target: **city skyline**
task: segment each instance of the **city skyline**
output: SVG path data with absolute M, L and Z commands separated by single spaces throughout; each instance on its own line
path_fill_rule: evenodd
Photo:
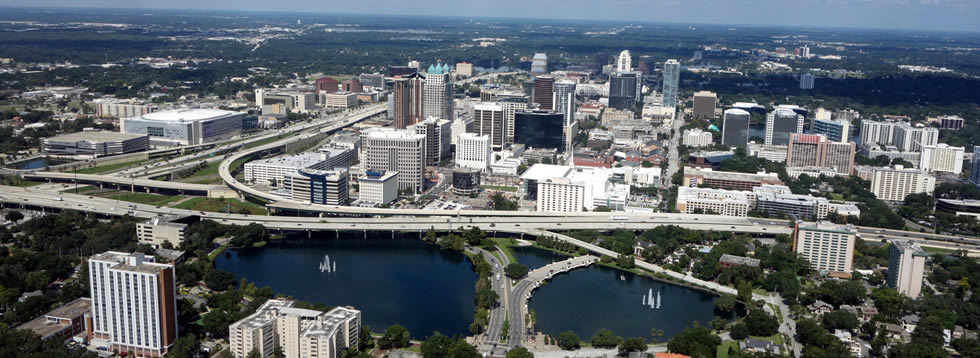
M 492 3 L 433 0 L 422 6 L 389 0 L 380 0 L 369 5 L 364 3 L 333 3 L 329 9 L 316 9 L 316 3 L 306 0 L 290 0 L 273 4 L 253 0 L 209 2 L 205 4 L 184 0 L 177 0 L 166 3 L 142 1 L 98 0 L 42 0 L 36 1 L 14 0 L 4 5 L 16 7 L 94 8 L 131 9 L 246 11 L 332 15 L 387 15 L 559 20 L 575 21 L 580 20 L 646 23 L 672 23 L 698 25 L 779 26 L 830 28 L 848 28 L 972 32 L 980 32 L 980 26 L 971 16 L 980 12 L 980 2 L 962 0 L 800 0 L 789 2 L 774 0 L 749 1 L 739 0 L 707 0 L 646 2 L 635 0 L 616 0 L 612 6 L 598 7 L 584 0 L 570 0 L 560 9 L 544 1 L 526 1 L 502 0 Z M 799 14 L 808 14 L 802 18 L 817 19 L 801 23 Z

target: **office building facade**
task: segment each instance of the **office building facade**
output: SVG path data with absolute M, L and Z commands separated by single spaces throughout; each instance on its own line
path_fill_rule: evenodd
M 515 115 L 517 110 L 523 110 L 528 108 L 527 101 L 528 96 L 521 96 L 523 97 L 509 98 L 501 98 L 496 103 L 500 105 L 503 111 L 504 118 L 505 132 L 506 134 L 504 142 L 506 144 L 514 144 Z
M 426 77 L 418 73 L 413 73 L 404 77 L 397 78 L 393 81 L 392 94 L 393 101 L 394 123 L 395 127 L 401 129 L 418 122 L 423 119 L 423 109 L 424 103 L 423 101 Z
M 889 264 L 886 279 L 888 286 L 905 295 L 914 299 L 918 298 L 921 290 L 924 273 L 925 262 L 929 255 L 917 244 L 911 241 L 905 240 L 893 240 L 889 249 Z
M 398 189 L 409 189 L 416 193 L 421 192 L 424 188 L 424 168 L 426 161 L 426 151 L 425 142 L 426 136 L 405 130 L 386 128 L 372 128 L 361 133 L 361 154 L 360 165 L 366 171 L 398 172 Z
M 457 137 L 457 141 L 455 155 L 455 166 L 481 170 L 487 170 L 492 163 L 493 159 L 490 137 L 486 135 L 480 135 L 473 133 L 463 133 Z
M 792 133 L 787 148 L 787 157 L 786 162 L 788 167 L 806 167 L 827 168 L 842 174 L 852 174 L 854 167 L 854 158 L 856 154 L 856 145 L 852 143 L 846 143 L 828 142 L 826 135 L 800 134 Z
M 935 186 L 935 177 L 922 170 L 911 168 L 905 168 L 899 164 L 891 168 L 875 168 L 872 173 L 872 180 L 871 191 L 878 199 L 886 201 L 899 202 L 904 201 L 906 197 L 911 194 L 922 193 L 933 193 Z
M 554 112 L 563 114 L 564 118 L 564 124 L 569 125 L 575 121 L 576 103 L 575 98 L 576 86 L 575 82 L 565 80 L 555 82 L 553 90 L 554 97 L 553 102 L 555 106 Z
M 447 120 L 434 117 L 429 117 L 425 120 L 412 125 L 408 130 L 425 136 L 426 158 L 426 166 L 437 166 L 441 161 L 449 158 L 451 142 L 451 122 Z
M 450 121 L 454 120 L 454 111 L 453 100 L 454 88 L 452 77 L 446 64 L 429 66 L 429 68 L 425 75 L 426 81 L 424 85 L 423 102 L 423 118 L 428 118 L 433 117 Z
M 362 204 L 385 205 L 392 203 L 397 199 L 399 186 L 398 172 L 388 172 L 367 170 L 364 175 L 358 177 L 359 187 L 359 200 Z
M 492 147 L 496 149 L 501 149 L 506 145 L 507 123 L 504 117 L 504 108 L 501 104 L 490 102 L 492 103 L 479 103 L 474 106 L 474 117 L 475 132 L 480 135 L 485 135 L 490 137 Z
M 853 225 L 839 225 L 828 222 L 822 222 L 810 223 L 798 222 L 796 226 L 793 249 L 810 263 L 811 268 L 818 271 L 850 275 L 852 269 L 856 229 Z
M 43 138 L 41 148 L 44 153 L 54 155 L 84 155 L 98 157 L 128 153 L 147 150 L 149 146 L 149 136 L 142 134 L 130 134 L 114 132 L 91 131 L 78 132 Z
M 765 136 L 764 140 L 766 145 L 787 145 L 789 142 L 789 135 L 795 133 L 802 133 L 804 122 L 804 117 L 791 110 L 783 108 L 778 108 L 767 115 L 767 119 L 765 131 Z
M 715 215 L 745 217 L 753 205 L 752 199 L 749 193 L 743 191 L 703 188 L 684 186 L 679 186 L 676 201 L 675 207 L 679 212 L 689 214 L 699 213 Z
M 664 75 L 663 84 L 663 104 L 667 107 L 676 107 L 678 102 L 679 79 L 680 73 L 680 64 L 677 60 L 672 59 L 665 61 L 663 73 Z
M 534 77 L 534 81 L 531 101 L 539 106 L 538 108 L 542 110 L 554 110 L 554 96 L 553 96 L 555 80 L 554 76 L 542 75 Z
M 721 143 L 728 146 L 735 147 L 745 147 L 749 140 L 749 128 L 751 115 L 747 111 L 740 109 L 731 109 L 724 111 Z
M 248 162 L 244 164 L 244 178 L 246 182 L 268 185 L 274 187 L 282 185 L 285 176 L 294 173 L 298 170 L 303 169 L 323 170 L 330 169 L 327 154 L 323 153 L 305 153 L 296 155 L 290 155 L 259 160 Z
M 349 201 L 349 174 L 347 168 L 337 168 L 330 170 L 302 169 L 284 176 L 283 185 L 285 192 L 289 193 L 292 200 L 325 205 L 347 205 Z
M 531 73 L 548 73 L 548 61 L 546 53 L 535 53 L 532 59 L 531 69 Z
M 532 110 L 520 110 L 515 112 L 515 143 L 523 144 L 528 148 L 553 148 L 558 150 L 558 152 L 564 152 L 565 148 L 564 131 L 565 120 L 564 115 L 552 111 Z
M 618 73 L 610 76 L 609 83 L 609 107 L 622 110 L 627 110 L 632 111 L 636 109 L 636 104 L 641 94 L 637 93 L 637 89 L 640 79 L 638 73 L 632 72 Z
M 717 96 L 715 93 L 707 91 L 700 91 L 695 93 L 693 101 L 694 103 L 693 114 L 695 118 L 713 118 L 715 114 L 715 108 L 717 104 Z
M 970 182 L 976 185 L 980 186 L 980 146 L 973 146 L 973 156 L 971 160 L 971 168 L 970 172 L 969 177 Z
M 830 141 L 844 143 L 849 142 L 850 128 L 850 121 L 844 120 L 815 120 L 813 123 L 812 134 L 824 134 Z
M 631 53 L 627 50 L 623 50 L 617 58 L 617 63 L 616 70 L 621 73 L 628 72 L 632 71 L 632 60 Z
M 208 143 L 229 139 L 241 133 L 243 113 L 212 109 L 181 109 L 149 113 L 143 116 L 120 119 L 121 133 L 148 135 L 151 143 L 157 143 L 163 145 L 188 145 Z
M 683 172 L 683 185 L 693 187 L 703 185 L 707 185 L 714 188 L 736 190 L 751 190 L 756 187 L 764 185 L 783 185 L 776 173 L 767 173 L 761 172 L 756 174 L 732 172 L 717 171 L 707 168 L 684 167 Z
M 813 74 L 809 73 L 805 73 L 800 76 L 800 83 L 799 88 L 805 90 L 813 90 L 815 83 L 815 78 Z
M 177 321 L 175 276 L 173 265 L 155 263 L 153 256 L 145 256 L 141 253 L 126 253 L 110 251 L 90 257 L 88 261 L 90 292 L 92 299 L 92 333 L 94 338 L 108 340 L 112 351 L 131 352 L 137 355 L 151 357 L 163 357 L 177 339 Z

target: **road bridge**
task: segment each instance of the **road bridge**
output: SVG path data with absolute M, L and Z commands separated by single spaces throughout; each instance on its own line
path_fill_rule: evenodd
M 138 178 L 126 178 L 104 175 L 68 173 L 58 172 L 36 172 L 21 174 L 24 178 L 30 180 L 54 182 L 64 182 L 95 185 L 99 187 L 110 186 L 120 189 L 127 189 L 133 192 L 139 191 L 144 192 L 156 192 L 163 191 L 171 193 L 178 193 L 184 195 L 192 195 L 211 196 L 213 191 L 222 190 L 226 191 L 227 187 L 220 185 L 207 185 L 166 181 L 161 181 Z
M 597 256 L 585 255 L 553 263 L 547 265 L 529 272 L 527 276 L 518 282 L 512 289 L 510 295 L 510 304 L 508 311 L 509 330 L 507 336 L 507 347 L 515 347 L 521 345 L 526 334 L 531 334 L 532 327 L 526 325 L 525 318 L 528 312 L 527 302 L 531 296 L 531 292 L 547 280 L 558 274 L 570 271 L 574 269 L 591 265 L 599 260 Z

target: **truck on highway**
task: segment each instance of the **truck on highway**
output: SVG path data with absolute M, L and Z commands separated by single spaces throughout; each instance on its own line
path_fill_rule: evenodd
M 611 216 L 610 219 L 612 220 L 623 221 L 628 220 L 628 217 L 626 216 Z
M 53 200 L 58 201 L 63 201 L 63 198 L 61 197 L 54 197 Z

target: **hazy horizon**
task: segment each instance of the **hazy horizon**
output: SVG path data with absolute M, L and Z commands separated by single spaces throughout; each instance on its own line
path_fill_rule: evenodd
M 774 26 L 871 29 L 980 32 L 980 23 L 974 20 L 980 13 L 980 1 L 963 0 L 688 0 L 683 2 L 676 0 L 610 0 L 602 3 L 584 0 L 564 0 L 560 9 L 552 7 L 551 1 L 537 0 L 498 0 L 494 3 L 470 1 L 430 0 L 426 4 L 414 5 L 394 0 L 380 0 L 370 3 L 338 3 L 323 7 L 311 0 L 285 0 L 275 3 L 256 0 L 220 0 L 203 3 L 185 0 L 175 0 L 165 3 L 156 1 L 96 0 L 12 0 L 1 6 L 29 8 L 96 8 L 117 9 L 241 11 L 258 12 L 353 15 L 388 15 L 562 20 L 573 20 L 649 23 L 669 23 L 709 25 Z M 639 16 L 635 14 L 652 14 L 649 16 Z

